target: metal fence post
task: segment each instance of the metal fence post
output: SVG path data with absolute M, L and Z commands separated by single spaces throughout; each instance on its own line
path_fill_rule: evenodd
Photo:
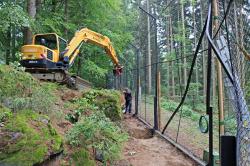
M 211 87 L 212 69 L 212 46 L 208 41 L 208 48 L 207 71 L 207 88 L 206 105 L 206 112 L 209 117 L 209 161 L 208 166 L 212 166 L 214 165 L 213 160 L 213 108 L 210 106 L 211 102 L 210 103 L 211 97 Z M 212 34 L 212 13 L 211 15 L 207 17 L 210 17 L 210 21 L 209 32 L 211 36 Z
M 139 108 L 139 96 L 140 80 L 140 71 L 139 73 L 140 69 L 140 58 L 139 60 L 140 56 L 140 51 L 137 47 L 136 52 L 136 58 L 137 56 L 136 60 L 137 68 L 136 80 L 137 78 L 136 83 L 136 91 L 135 106 L 135 116 L 139 115 L 138 114 Z
M 156 80 L 155 85 L 155 98 L 154 103 L 155 101 L 154 108 L 154 129 L 156 130 L 160 129 L 158 127 L 158 120 L 159 122 L 158 115 L 158 104 L 159 100 L 158 91 L 158 74 L 159 70 L 158 66 L 159 58 L 158 51 L 157 36 L 157 20 L 154 16 L 155 33 L 155 56 L 156 54 L 155 59 L 156 59 L 155 64 L 155 82 Z
M 158 83 L 158 90 L 157 88 L 158 94 L 158 112 L 157 110 L 158 116 L 157 114 L 158 120 L 158 130 L 161 130 L 161 100 L 160 102 L 161 94 L 161 74 L 159 70 L 158 75 L 158 79 L 157 77 Z

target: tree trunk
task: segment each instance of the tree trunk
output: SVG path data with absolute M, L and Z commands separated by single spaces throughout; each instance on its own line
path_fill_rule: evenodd
M 187 67 L 186 52 L 186 40 L 185 42 L 186 38 L 185 25 L 185 20 L 184 1 L 181 1 L 181 9 L 182 25 L 182 41 L 183 39 L 182 44 L 183 42 L 182 54 L 184 58 L 183 59 L 184 71 L 183 75 L 184 73 L 184 85 L 186 85 L 187 81 Z
M 206 76 L 207 78 L 206 73 L 206 63 L 207 65 L 206 58 L 206 54 L 205 56 L 204 52 L 202 52 L 202 62 L 203 66 L 202 64 L 203 68 L 203 91 L 204 105 L 206 102 L 206 86 L 207 88 L 206 80 Z M 204 20 L 203 15 L 202 11 L 203 12 L 204 7 L 202 2 L 200 2 L 201 19 L 201 23 L 202 27 L 204 24 Z M 205 48 L 204 40 L 203 39 L 202 46 L 202 50 L 206 49 Z
M 12 61 L 15 61 L 16 59 L 16 55 L 15 57 L 16 51 L 16 47 L 15 49 L 16 45 L 16 29 L 15 25 L 12 25 L 12 35 L 11 39 L 12 47 L 11 45 L 12 50 L 11 48 L 12 53 L 11 51 L 12 57 Z
M 183 75 L 182 76 L 183 70 L 182 72 L 183 68 L 183 64 L 182 66 L 183 62 L 183 59 L 180 59 L 179 61 L 179 65 L 178 63 L 177 68 L 180 68 L 178 69 L 179 71 L 179 76 L 180 74 L 179 81 L 180 85 L 178 86 L 182 87 L 183 81 L 183 77 L 182 79 Z M 177 23 L 181 22 L 181 17 L 180 19 L 181 15 L 181 11 L 177 12 L 178 14 L 177 20 L 179 22 Z M 176 33 L 182 34 L 181 28 L 182 29 L 180 24 L 179 23 L 178 26 L 178 32 Z M 178 51 L 176 53 L 178 56 L 179 59 L 181 57 L 178 55 L 181 55 L 181 51 Z M 179 49 L 181 50 L 181 43 L 183 42 L 179 41 L 180 46 Z M 173 29 L 171 30 L 173 31 Z M 173 36 L 173 32 L 172 33 Z
M 67 25 L 68 21 L 68 0 L 65 0 L 65 6 L 64 11 L 65 15 L 64 19 L 65 17 L 65 22 Z M 68 29 L 66 28 L 65 27 L 64 31 L 66 39 L 68 39 Z
M 169 21 L 170 22 L 166 23 L 166 32 L 167 30 L 166 34 L 167 40 L 166 39 L 167 52 L 170 52 L 171 47 L 170 44 L 171 40 L 170 39 L 170 27 L 171 29 L 170 18 L 172 17 L 169 17 Z M 170 63 L 166 63 L 165 65 L 167 66 L 167 70 L 166 85 L 167 89 L 168 87 L 168 92 L 170 92 L 170 89 L 171 91 L 169 84 L 170 86 Z M 167 95 L 167 99 L 169 99 L 170 95 L 170 93 L 165 94 Z M 168 20 L 168 18 L 165 19 Z M 168 58 L 167 60 L 169 60 Z
M 11 48 L 11 25 L 8 29 L 7 34 L 7 45 L 5 53 L 6 51 L 6 56 L 5 54 L 6 58 L 5 56 L 6 63 L 8 66 L 10 62 L 11 50 L 10 52 Z
M 176 95 L 175 90 L 175 82 L 174 67 L 175 69 L 174 61 L 171 61 L 171 65 L 172 69 L 171 72 L 172 88 L 172 94 L 174 100 Z M 172 26 L 170 26 L 170 53 L 172 54 L 174 52 L 173 39 L 173 31 Z M 170 16 L 169 20 L 170 19 L 169 21 L 170 25 L 172 25 L 172 19 Z
M 28 0 L 27 9 L 28 15 L 32 18 L 34 19 L 36 15 L 36 0 Z M 26 27 L 24 30 L 24 44 L 30 44 L 32 41 L 32 33 L 30 28 Z
M 57 0 L 52 0 L 52 12 L 55 13 L 56 11 Z
M 195 1 L 192 2 L 193 12 L 193 26 L 194 30 L 193 28 L 194 34 L 194 49 L 196 48 L 197 44 L 197 40 L 196 36 L 197 30 L 196 23 L 195 8 Z M 198 66 L 198 62 L 199 58 L 197 58 L 195 65 L 195 71 L 196 75 L 195 73 L 196 87 L 197 85 L 196 92 L 196 99 L 198 99 L 199 95 L 199 79 Z
M 41 9 L 42 0 L 36 0 L 36 13 L 39 13 Z
M 150 22 L 150 17 L 148 14 L 147 19 L 147 37 L 148 41 L 147 46 L 147 63 L 148 67 L 147 71 L 148 87 L 147 93 L 149 94 L 151 93 L 151 89 L 152 85 L 151 84 L 152 80 L 151 75 L 151 38 L 150 31 L 151 33 Z M 149 0 L 147 0 L 147 12 L 150 13 L 150 7 Z

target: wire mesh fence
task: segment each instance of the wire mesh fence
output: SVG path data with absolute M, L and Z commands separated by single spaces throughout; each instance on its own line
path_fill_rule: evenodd
M 203 150 L 208 149 L 208 134 L 204 134 L 200 132 L 198 123 L 200 116 L 205 114 L 205 106 L 203 92 L 203 88 L 204 88 L 200 82 L 202 79 L 198 78 L 202 75 L 202 71 L 196 71 L 196 75 L 193 75 L 191 85 L 185 101 L 179 112 L 175 115 L 165 133 L 171 138 L 191 151 L 197 156 L 203 159 Z M 183 63 L 181 58 L 176 60 L 172 60 L 161 64 L 161 93 L 160 103 L 161 107 L 161 121 L 163 127 L 166 124 L 180 102 L 185 90 L 185 85 L 184 81 L 181 77 L 183 74 Z M 192 57 L 186 58 L 186 62 L 189 63 L 192 61 Z M 168 73 L 166 78 L 163 73 Z
M 224 24 L 219 30 L 220 33 L 215 37 L 214 43 L 218 42 L 216 46 L 220 49 L 221 56 L 228 60 L 228 70 L 231 75 L 232 79 L 230 83 L 225 82 L 225 86 L 227 94 L 231 101 L 231 105 L 234 111 L 230 110 L 229 109 L 231 117 L 230 120 L 237 128 L 233 127 L 229 130 L 231 134 L 237 135 L 237 165 L 250 165 L 250 140 L 249 142 L 250 134 L 250 116 L 247 104 L 249 103 L 248 96 L 246 92 L 247 86 L 249 81 L 246 76 L 249 66 L 245 58 L 246 54 L 248 48 L 245 45 L 247 34 L 249 34 L 249 13 L 248 11 L 249 5 L 243 1 L 227 1 L 218 5 L 221 11 L 228 9 L 227 17 L 225 19 Z M 224 74 L 224 80 L 229 79 L 229 76 Z M 223 20 L 223 18 L 219 18 L 219 20 Z

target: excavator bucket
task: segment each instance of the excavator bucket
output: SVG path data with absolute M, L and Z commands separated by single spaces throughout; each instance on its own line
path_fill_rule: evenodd
M 113 70 L 113 74 L 116 76 L 120 76 L 122 74 L 123 68 L 124 67 L 118 66 L 120 67 L 115 67 Z

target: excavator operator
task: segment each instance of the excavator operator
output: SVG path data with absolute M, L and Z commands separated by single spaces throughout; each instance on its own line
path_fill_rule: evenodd
M 42 45 L 46 47 L 47 47 L 46 42 L 47 41 L 43 38 L 41 38 L 40 43 Z

